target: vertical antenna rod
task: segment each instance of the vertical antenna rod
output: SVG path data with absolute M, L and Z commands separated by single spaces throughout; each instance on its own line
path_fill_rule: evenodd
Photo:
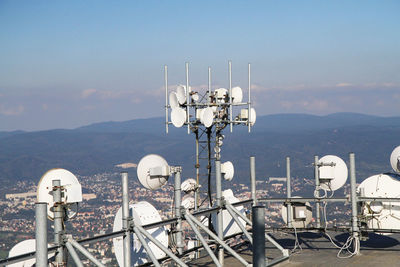
M 183 254 L 183 248 L 184 246 L 182 238 L 182 226 L 181 205 L 181 170 L 179 169 L 175 174 L 174 187 L 175 207 L 175 215 L 178 219 L 176 228 L 176 232 L 177 248 L 179 254 Z
M 123 228 L 126 232 L 123 238 L 123 247 L 124 263 L 124 267 L 130 267 L 131 265 L 131 249 L 130 245 L 131 241 L 131 235 L 129 229 L 129 217 L 130 213 L 129 202 L 128 176 L 128 172 L 123 172 L 121 173 L 122 181 L 122 222 Z
M 248 131 L 250 134 L 251 130 L 251 126 L 250 124 L 251 116 L 251 65 L 249 62 L 248 67 Z
M 217 215 L 217 230 L 218 238 L 223 241 L 223 219 L 222 200 L 222 195 L 221 174 L 221 164 L 220 160 L 216 160 L 215 162 L 216 174 L 216 204 L 219 209 Z M 224 266 L 224 250 L 222 246 L 221 246 L 218 251 L 218 258 L 221 265 Z
M 350 162 L 350 177 L 351 195 L 352 217 L 352 234 L 354 239 L 353 244 L 354 248 L 354 252 L 355 254 L 359 254 L 359 247 L 360 249 L 359 242 L 360 244 L 359 235 L 358 218 L 357 207 L 358 203 L 357 205 L 356 184 L 355 162 L 355 156 L 354 152 L 349 154 Z
M 165 115 L 166 133 L 168 134 L 168 101 L 168 69 L 167 65 L 164 65 L 164 70 L 165 88 Z
M 286 167 L 287 185 L 287 198 L 290 199 L 291 197 L 291 178 L 290 161 L 290 157 L 286 157 Z M 288 227 L 292 227 L 292 207 L 291 202 L 288 202 L 287 209 L 287 223 Z
M 230 132 L 234 131 L 233 130 L 232 115 L 232 62 L 230 61 L 228 62 L 229 76 L 229 112 L 230 128 Z
M 252 156 L 250 158 L 250 170 L 251 188 L 251 195 L 253 206 L 256 206 L 257 202 L 256 195 L 256 180 L 255 163 L 255 158 L 256 157 Z
M 208 67 L 208 102 L 210 105 L 211 99 L 211 67 Z
M 60 180 L 54 180 L 52 181 L 53 191 L 54 211 L 54 233 L 55 235 L 54 240 L 56 245 L 61 246 L 57 249 L 56 258 L 56 262 L 59 266 L 63 266 L 65 257 L 64 256 L 64 246 L 62 246 L 63 232 L 63 222 L 64 214 L 62 204 L 62 199 L 61 184 Z
M 190 130 L 189 115 L 189 82 L 189 64 L 187 61 L 185 65 L 186 69 L 186 104 L 187 126 L 187 133 L 190 134 Z
M 319 198 L 319 188 L 320 184 L 319 177 L 319 160 L 318 156 L 315 156 L 314 159 L 314 164 L 315 170 L 314 168 L 315 184 L 315 197 L 318 198 Z M 320 214 L 320 203 L 318 202 L 316 202 L 316 218 L 317 228 L 319 228 L 321 227 Z

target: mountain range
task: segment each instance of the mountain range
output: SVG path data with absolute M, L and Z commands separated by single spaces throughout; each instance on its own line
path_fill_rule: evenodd
M 383 117 L 352 113 L 336 113 L 325 116 L 319 116 L 303 114 L 280 114 L 259 116 L 251 133 L 247 133 L 247 128 L 242 126 L 234 127 L 233 134 L 226 128 L 224 143 L 222 149 L 222 161 L 231 160 L 235 167 L 235 181 L 247 183 L 249 171 L 249 157 L 253 155 L 256 159 L 257 180 L 273 176 L 285 176 L 285 156 L 291 156 L 292 176 L 313 178 L 313 170 L 312 163 L 315 155 L 333 154 L 341 157 L 348 163 L 348 152 L 356 152 L 357 179 L 361 181 L 371 175 L 391 170 L 389 159 L 391 151 L 400 144 L 400 117 Z M 170 125 L 168 134 L 165 133 L 165 123 L 163 118 L 151 118 L 117 122 L 107 122 L 97 123 L 73 129 L 60 129 L 31 132 L 18 131 L 10 132 L 0 132 L 0 180 L 4 183 L 12 183 L 18 180 L 29 180 L 38 181 L 48 169 L 60 167 L 81 175 L 89 175 L 97 173 L 121 171 L 116 165 L 128 162 L 137 163 L 145 155 L 151 153 L 159 154 L 166 158 L 171 165 L 179 165 L 183 167 L 183 177 L 193 177 L 195 161 L 195 135 L 188 135 L 186 129 L 177 129 Z M 135 179 L 134 170 L 130 170 Z

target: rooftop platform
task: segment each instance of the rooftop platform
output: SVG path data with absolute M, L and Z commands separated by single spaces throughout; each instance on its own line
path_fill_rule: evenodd
M 298 233 L 298 239 L 301 247 L 293 251 L 295 240 L 294 234 L 278 232 L 271 234 L 280 245 L 285 248 L 291 250 L 289 259 L 283 261 L 275 265 L 279 267 L 306 266 L 333 266 L 337 267 L 352 266 L 361 266 L 365 267 L 370 266 L 379 266 L 383 267 L 390 266 L 400 266 L 400 234 L 394 234 L 387 236 L 371 233 L 370 232 L 368 241 L 361 241 L 361 254 L 348 258 L 338 258 L 339 249 L 335 247 L 323 233 L 311 232 Z M 246 241 L 235 249 L 245 259 L 250 263 L 252 262 L 252 253 L 250 244 Z M 190 262 L 190 266 L 195 266 L 199 267 L 208 266 L 216 266 L 208 255 Z M 349 233 L 332 232 L 328 232 L 337 245 L 343 245 L 349 237 Z M 266 245 L 266 256 L 270 262 L 281 255 L 280 251 L 267 242 Z M 230 267 L 243 266 L 232 256 L 225 254 L 225 266 Z M 349 255 L 346 250 L 339 255 L 344 257 Z

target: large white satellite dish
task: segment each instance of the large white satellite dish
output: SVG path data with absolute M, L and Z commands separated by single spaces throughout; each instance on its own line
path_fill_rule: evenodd
M 62 203 L 67 204 L 67 212 L 66 214 L 68 218 L 72 217 L 76 214 L 77 210 L 77 203 L 82 201 L 82 190 L 81 185 L 75 175 L 67 170 L 59 168 L 48 170 L 42 177 L 39 182 L 37 190 L 37 198 L 38 202 L 47 202 L 47 212 L 49 220 L 54 218 L 54 214 L 51 209 L 54 205 L 52 189 L 53 189 L 52 182 L 54 180 L 60 180 L 61 187 L 64 187 L 64 193 L 62 196 Z
M 180 105 L 181 104 L 182 105 L 186 103 L 186 86 L 182 85 L 179 85 L 177 88 L 177 93 L 176 91 L 178 101 Z
M 182 127 L 186 121 L 186 112 L 184 109 L 177 107 L 179 108 L 176 108 L 172 109 L 171 114 L 171 120 L 173 125 L 178 128 Z
M 232 90 L 232 100 L 233 98 L 232 102 L 235 103 L 241 103 L 243 98 L 243 93 L 241 88 L 239 87 L 233 87 Z
M 180 107 L 179 106 L 179 104 L 176 92 L 171 92 L 169 96 L 169 100 L 170 106 L 172 109 Z
M 319 174 L 320 184 L 321 188 L 327 190 L 334 191 L 342 187 L 346 183 L 348 175 L 348 171 L 346 163 L 340 158 L 336 156 L 332 155 L 326 155 L 319 160 L 319 163 L 325 165 L 319 167 Z M 331 167 L 326 165 L 331 164 Z
M 140 182 L 145 188 L 153 190 L 159 189 L 161 187 L 166 184 L 168 179 L 170 175 L 170 171 L 169 166 L 166 160 L 162 157 L 158 155 L 154 154 L 149 154 L 141 159 L 138 164 L 137 169 L 137 175 Z
M 207 128 L 211 126 L 212 126 L 214 118 L 214 113 L 212 108 L 208 107 L 206 108 L 205 108 L 201 114 L 201 121 Z
M 161 221 L 161 218 L 157 210 L 149 203 L 145 201 L 142 201 L 137 203 L 129 205 L 130 212 L 130 216 L 132 216 L 134 223 L 138 225 L 145 225 Z M 133 234 L 133 245 L 131 248 L 131 263 L 135 266 L 148 262 L 148 256 L 146 251 L 135 234 Z M 154 228 L 147 230 L 151 235 L 165 246 L 168 247 L 168 237 L 165 226 Z M 113 242 L 115 254 L 119 266 L 124 266 L 123 253 L 123 237 L 121 236 L 113 239 Z M 114 232 L 122 230 L 122 208 L 119 208 L 115 216 L 113 230 Z M 149 241 L 148 245 L 157 259 L 165 257 L 166 255 L 162 250 L 153 243 Z
M 224 162 L 226 163 L 221 164 L 221 171 L 224 175 L 224 179 L 228 181 L 231 181 L 233 179 L 234 175 L 234 167 L 231 161 Z
M 390 162 L 392 167 L 395 172 L 400 173 L 400 146 L 397 146 L 392 152 L 390 158 Z
M 33 252 L 37 251 L 36 250 L 36 240 L 34 239 L 29 239 L 18 243 L 14 246 L 13 246 L 9 252 L 8 258 L 9 257 L 13 257 Z M 16 263 L 7 265 L 7 267 L 29 267 L 34 266 L 36 262 L 36 258 L 31 258 L 33 259 L 29 259 Z M 49 253 L 48 258 L 49 258 L 53 257 L 55 253 Z M 50 245 L 47 246 L 50 247 Z
M 361 213 L 366 217 L 368 229 L 400 229 L 400 203 L 396 202 L 374 201 L 370 202 L 366 201 Z M 395 174 L 377 174 L 379 175 L 374 175 L 366 179 L 358 186 L 357 190 L 358 192 L 363 191 L 364 197 L 391 198 L 400 198 L 400 176 Z
M 223 230 L 224 236 L 228 236 L 233 234 L 240 233 L 241 231 L 240 227 L 237 225 L 235 221 L 227 210 L 222 211 L 223 219 Z M 232 190 L 228 189 L 228 190 L 223 190 L 222 195 L 227 202 L 231 204 L 233 204 L 240 201 L 239 199 L 235 197 Z M 240 206 L 236 206 L 233 208 L 236 208 L 240 213 L 245 214 L 245 212 L 244 208 L 241 204 Z M 217 229 L 216 220 L 216 215 L 214 212 L 212 215 L 212 220 L 214 228 Z M 239 219 L 243 226 L 247 225 L 246 224 L 244 220 L 240 218 Z
M 293 227 L 298 228 L 304 228 L 311 222 L 312 218 L 312 208 L 309 202 L 303 203 L 297 202 L 293 202 L 291 203 L 292 211 L 291 215 L 292 217 L 292 221 L 291 223 Z M 285 204 L 283 205 L 282 206 L 281 213 L 283 221 L 287 224 L 287 205 Z M 299 196 L 295 196 L 292 198 L 300 198 Z

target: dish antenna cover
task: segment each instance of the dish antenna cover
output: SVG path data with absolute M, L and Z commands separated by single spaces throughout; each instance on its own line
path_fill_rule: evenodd
M 309 202 L 303 203 L 293 203 L 292 201 L 292 221 L 291 223 L 293 227 L 298 228 L 304 228 L 311 222 L 312 218 L 312 208 Z M 283 221 L 287 224 L 287 205 L 283 204 L 285 205 L 282 205 L 281 213 Z M 301 198 L 298 196 L 294 196 L 294 198 Z
M 189 178 L 185 180 L 181 185 L 181 189 L 186 193 L 188 193 L 195 190 L 197 185 L 196 179 L 195 181 L 193 178 Z
M 140 183 L 147 189 L 154 190 L 158 189 L 168 182 L 167 181 L 170 175 L 169 166 L 166 160 L 162 157 L 153 153 L 142 158 L 139 162 L 137 168 L 137 175 Z
M 400 173 L 400 145 L 393 150 L 391 154 L 390 161 L 392 167 L 395 172 Z
M 76 213 L 77 209 L 77 203 L 82 201 L 82 190 L 81 185 L 75 175 L 69 171 L 61 168 L 56 168 L 48 171 L 42 176 L 39 182 L 37 190 L 37 198 L 38 202 L 47 202 L 47 210 L 48 218 L 52 220 L 54 218 L 54 214 L 51 209 L 54 205 L 52 191 L 53 188 L 52 183 L 53 180 L 60 180 L 60 184 L 64 187 L 64 193 L 62 196 L 62 203 L 67 204 L 67 217 L 69 218 L 73 217 Z
M 14 246 L 13 246 L 9 252 L 8 258 L 9 257 L 13 257 L 21 255 L 28 253 L 35 252 L 36 250 L 36 240 L 34 239 L 29 239 L 18 243 Z M 37 260 L 34 258 L 26 260 L 20 262 L 8 265 L 6 266 L 9 267 L 21 267 L 34 266 L 36 262 L 36 261 Z M 53 257 L 55 253 L 51 253 L 48 255 L 48 259 L 49 258 Z M 47 246 L 50 247 L 50 245 Z
M 201 114 L 201 121 L 207 128 L 211 126 L 212 126 L 214 118 L 214 113 L 212 108 L 208 107 L 206 108 L 205 108 Z
M 366 216 L 368 229 L 400 229 L 400 202 L 371 201 L 373 202 L 366 202 L 362 210 L 362 214 Z M 377 174 L 379 175 L 374 175 L 366 179 L 358 186 L 357 191 L 359 192 L 363 192 L 363 196 L 367 197 L 388 198 L 396 198 L 400 197 L 400 176 L 395 174 Z
M 221 164 L 221 171 L 224 175 L 224 179 L 228 181 L 231 181 L 233 179 L 234 175 L 234 167 L 231 161 L 224 162 L 226 163 Z
M 348 171 L 346 163 L 340 158 L 336 156 L 332 155 L 326 155 L 319 160 L 319 163 L 325 164 L 325 166 L 320 166 L 319 169 L 320 187 L 326 190 L 334 191 L 342 187 L 346 183 L 348 175 Z M 332 166 L 326 166 L 326 165 L 332 163 Z
M 177 97 L 178 103 L 182 105 L 186 103 L 186 86 L 182 85 L 179 85 L 177 88 L 177 93 L 176 91 Z
M 173 108 L 171 112 L 171 119 L 172 123 L 175 127 L 179 128 L 183 126 L 186 120 L 186 112 L 184 109 L 177 107 L 178 108 Z
M 145 201 L 143 201 L 129 205 L 130 215 L 133 219 L 134 223 L 138 225 L 144 225 L 161 221 L 161 218 L 157 210 L 149 203 Z M 145 249 L 142 246 L 135 234 L 132 234 L 133 246 L 131 246 L 131 263 L 135 266 L 148 262 L 148 256 Z M 146 230 L 156 239 L 161 242 L 164 246 L 168 247 L 168 238 L 165 227 L 163 226 Z M 113 242 L 115 254 L 119 266 L 124 266 L 123 253 L 123 236 L 113 238 Z M 115 216 L 113 230 L 113 232 L 122 230 L 122 208 L 119 208 Z M 165 257 L 165 253 L 153 243 L 149 241 L 148 245 L 157 259 Z
M 228 236 L 233 234 L 240 233 L 241 231 L 240 227 L 238 226 L 227 210 L 222 211 L 223 221 L 223 230 L 224 236 Z M 233 195 L 233 190 L 229 189 L 222 192 L 222 195 L 227 202 L 231 204 L 241 201 Z M 241 204 L 240 206 L 236 206 L 233 208 L 235 208 L 240 212 L 245 215 L 245 211 L 243 206 Z M 214 212 L 212 215 L 212 220 L 214 228 L 215 229 L 217 229 L 216 219 L 216 215 Z M 239 219 L 243 226 L 247 225 L 246 224 L 245 221 L 240 218 Z
M 243 93 L 241 88 L 239 87 L 235 87 L 233 88 L 232 89 L 232 98 L 233 98 L 232 102 L 235 103 L 241 103 L 243 98 Z
M 215 90 L 215 94 L 217 101 L 215 102 L 220 103 L 224 103 L 226 102 L 226 98 L 228 94 L 228 90 L 224 88 L 220 88 Z
M 176 92 L 171 92 L 169 96 L 169 100 L 170 106 L 172 109 L 180 107 L 179 106 L 179 104 Z

